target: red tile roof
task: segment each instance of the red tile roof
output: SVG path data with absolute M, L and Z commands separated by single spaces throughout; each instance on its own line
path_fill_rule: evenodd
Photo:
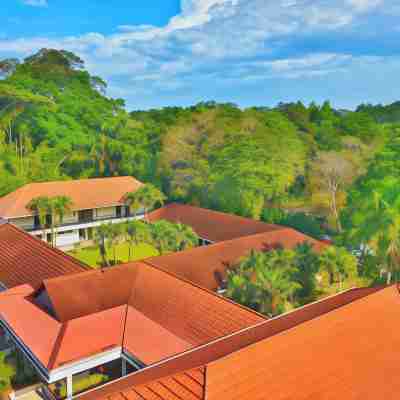
M 193 347 L 193 345 L 173 334 L 161 325 L 158 324 L 148 317 L 131 306 L 128 306 L 126 320 L 123 346 L 125 350 L 137 359 L 148 365 L 149 365 L 176 354 L 181 353 Z M 162 346 L 153 344 L 162 343 Z
M 181 252 L 168 254 L 161 256 L 149 258 L 146 262 L 171 272 L 192 282 L 198 285 L 214 291 L 218 289 L 221 285 L 221 280 L 226 279 L 226 271 L 230 268 L 242 258 L 249 254 L 252 249 L 260 251 L 266 251 L 276 247 L 293 248 L 302 243 L 309 243 L 318 253 L 328 246 L 290 228 L 281 227 L 281 229 L 239 238 L 228 241 L 216 243 L 212 245 L 199 247 Z
M 284 399 L 308 400 L 313 399 L 339 399 L 343 400 L 376 399 L 394 400 L 400 397 L 399 364 L 395 351 L 400 345 L 400 336 L 398 330 L 400 325 L 399 298 L 398 288 L 393 286 L 326 314 L 266 340 L 261 341 L 215 362 L 207 366 L 207 398 L 211 400 L 268 398 L 269 400 Z
M 10 224 L 2 224 L 0 227 L 0 282 L 8 288 L 15 287 L 24 284 L 28 284 L 34 287 L 38 287 L 43 280 L 63 275 L 73 274 L 87 270 L 88 268 L 73 258 L 58 250 L 47 245 L 47 244 Z
M 383 398 L 393 400 L 399 398 L 400 384 L 397 378 L 398 364 L 393 352 L 400 343 L 400 338 L 393 326 L 399 325 L 399 289 L 395 286 L 383 289 L 354 289 L 309 305 L 282 316 L 266 321 L 182 354 L 105 386 L 91 391 L 81 396 L 81 400 L 128 398 L 140 387 L 150 388 L 155 384 L 167 380 L 176 382 L 175 376 L 202 367 L 205 374 L 205 382 L 200 393 L 201 398 L 214 399 L 300 399 L 341 399 L 346 400 Z M 189 400 L 192 396 L 182 394 L 180 400 Z M 144 393 L 143 400 L 152 399 L 151 395 Z M 161 394 L 158 399 L 169 399 L 167 395 Z
M 73 275 L 47 280 L 39 290 L 27 292 L 23 287 L 15 293 L 6 291 L 0 297 L 0 314 L 10 329 L 30 350 L 43 365 L 49 369 L 120 346 L 144 363 L 154 363 L 196 346 L 237 331 L 265 320 L 264 317 L 159 269 L 143 263 L 133 263 L 106 270 L 88 271 Z M 48 312 L 39 300 L 48 297 L 52 311 Z
M 41 196 L 46 196 L 50 197 L 63 195 L 71 198 L 74 210 L 92 209 L 102 207 L 113 206 L 123 204 L 124 197 L 128 192 L 137 190 L 143 184 L 132 177 L 126 176 L 124 177 L 101 178 L 39 183 L 30 183 L 5 196 L 0 199 L 0 217 L 5 218 L 12 218 L 32 215 L 32 211 L 26 208 L 30 201 L 35 198 Z
M 281 227 L 246 218 L 202 208 L 192 206 L 173 203 L 152 212 L 147 216 L 150 222 L 164 219 L 172 222 L 185 224 L 191 226 L 198 235 L 203 238 L 215 242 L 223 241 L 245 236 L 282 229 Z

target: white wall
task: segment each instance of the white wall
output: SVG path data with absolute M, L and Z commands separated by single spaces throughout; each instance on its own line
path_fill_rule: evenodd
M 74 231 L 59 232 L 57 233 L 56 244 L 57 247 L 64 247 L 71 246 L 76 243 L 79 242 L 79 231 L 77 230 L 72 230 Z
M 32 216 L 28 217 L 24 217 L 20 218 L 10 219 L 10 222 L 18 227 L 22 228 L 23 229 L 32 229 L 34 226 L 34 217 Z

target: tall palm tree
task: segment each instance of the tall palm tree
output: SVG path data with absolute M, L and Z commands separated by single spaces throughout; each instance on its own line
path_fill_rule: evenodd
M 238 266 L 228 272 L 228 283 L 227 294 L 233 298 L 240 299 L 245 299 L 245 305 L 256 308 L 262 313 L 270 315 L 277 315 L 285 306 L 296 290 L 300 289 L 301 285 L 293 278 L 297 270 L 292 264 L 293 258 L 290 252 L 275 250 L 265 253 L 252 250 L 248 256 L 242 259 Z
M 49 198 L 45 196 L 40 196 L 35 198 L 34 198 L 28 203 L 27 208 L 33 212 L 38 216 L 40 226 L 42 230 L 42 237 L 45 233 L 46 225 L 46 221 L 49 210 Z
M 152 224 L 150 229 L 152 241 L 154 246 L 157 250 L 160 255 L 164 255 L 167 251 L 171 251 L 177 248 L 176 231 L 174 225 L 169 222 L 164 220 L 160 220 Z
M 108 243 L 109 245 L 113 251 L 113 255 L 114 265 L 116 265 L 116 250 L 117 246 L 120 242 L 123 234 L 122 224 L 114 224 L 110 223 L 108 226 Z
M 134 218 L 136 215 L 139 210 L 142 206 L 141 199 L 141 195 L 140 191 L 134 191 L 126 194 L 124 199 L 125 203 L 129 208 L 129 212 L 134 214 Z
M 256 269 L 257 284 L 256 285 L 259 291 L 259 298 L 260 310 L 262 313 L 274 316 L 280 313 L 281 309 L 283 309 L 288 301 L 293 295 L 295 291 L 301 288 L 301 285 L 297 282 L 290 279 L 285 269 L 275 267 L 267 265 L 259 266 Z
M 155 205 L 159 204 L 161 207 L 164 203 L 166 197 L 158 188 L 151 184 L 147 184 L 143 186 L 138 190 L 138 195 L 142 205 L 143 205 L 144 209 L 145 218 L 147 219 L 147 212 L 152 209 Z
M 386 235 L 381 240 L 378 246 L 380 247 L 381 253 L 383 251 L 385 268 L 387 273 L 387 285 L 390 285 L 392 281 L 392 276 L 399 270 L 400 266 L 400 215 L 398 216 L 394 216 L 391 224 L 388 228 Z
M 175 225 L 176 231 L 177 251 L 181 251 L 189 249 L 197 246 L 199 242 L 199 238 L 198 236 L 190 226 L 179 223 Z
M 107 242 L 109 238 L 110 231 L 109 229 L 109 225 L 105 224 L 101 224 L 103 225 L 98 226 L 95 231 L 94 234 L 94 241 L 97 246 L 98 246 L 100 255 L 102 259 L 102 265 L 106 267 L 110 266 L 107 255 Z
M 50 199 L 52 214 L 53 236 L 52 238 L 53 246 L 56 246 L 56 236 L 55 231 L 56 227 L 62 225 L 66 213 L 72 209 L 73 203 L 71 198 L 67 196 L 57 196 Z
M 330 286 L 336 282 L 339 282 L 339 289 L 342 289 L 343 283 L 344 278 L 354 278 L 358 275 L 357 266 L 357 261 L 356 257 L 351 254 L 344 248 L 331 246 L 326 249 L 320 256 L 320 262 L 321 270 L 327 272 L 329 275 Z
M 150 241 L 150 232 L 149 225 L 141 221 L 137 220 L 132 220 L 134 221 L 129 221 L 125 224 L 125 228 L 126 240 L 129 246 L 129 261 L 131 261 L 132 248 L 137 247 L 141 243 L 146 243 Z

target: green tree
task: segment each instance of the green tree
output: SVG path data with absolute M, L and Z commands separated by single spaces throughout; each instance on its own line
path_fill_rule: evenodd
M 129 245 L 129 262 L 131 259 L 132 251 L 136 247 L 141 243 L 147 243 L 151 242 L 151 233 L 150 226 L 144 222 L 137 220 L 128 221 L 125 226 L 126 239 Z
M 49 198 L 45 196 L 41 196 L 34 198 L 28 203 L 27 208 L 33 212 L 37 215 L 39 220 L 40 226 L 42 229 L 42 235 L 46 234 L 45 233 L 46 225 L 47 221 L 47 217 L 49 210 Z
M 317 285 L 316 275 L 317 275 L 320 269 L 320 263 L 319 256 L 313 249 L 309 243 L 305 243 L 298 245 L 295 249 L 294 263 L 297 269 L 295 276 L 296 281 L 300 283 L 301 287 L 296 293 L 296 297 L 301 304 L 305 304 L 316 299 L 317 295 L 316 291 Z
M 112 249 L 113 253 L 113 264 L 116 265 L 117 263 L 117 247 L 120 242 L 121 242 L 123 234 L 123 228 L 122 224 L 117 224 L 109 223 L 108 226 L 108 238 L 107 242 L 108 246 Z
M 158 188 L 151 184 L 146 184 L 137 190 L 137 198 L 140 203 L 144 207 L 145 218 L 148 211 L 152 209 L 156 205 L 158 204 L 162 206 L 166 198 L 166 197 Z
M 356 257 L 349 253 L 346 248 L 330 246 L 321 254 L 320 259 L 321 271 L 326 271 L 329 276 L 329 282 L 331 286 L 335 283 L 339 283 L 339 289 L 341 290 L 343 287 L 343 283 L 345 279 L 353 279 L 358 276 L 357 263 Z
M 94 241 L 97 246 L 98 246 L 100 255 L 102 259 L 102 265 L 105 267 L 109 267 L 110 265 L 108 258 L 107 251 L 107 243 L 109 239 L 110 235 L 110 228 L 108 224 L 102 224 L 95 229 L 94 236 Z
M 181 251 L 189 249 L 198 246 L 199 242 L 199 237 L 190 226 L 183 224 L 179 223 L 175 225 L 176 233 L 176 238 L 177 246 L 176 250 Z
M 160 220 L 155 222 L 151 224 L 151 236 L 154 247 L 155 247 L 160 255 L 162 255 L 169 251 L 174 251 L 177 247 L 177 233 L 174 224 L 164 220 Z
M 295 292 L 301 288 L 300 283 L 295 280 L 295 276 L 297 269 L 294 265 L 294 251 L 277 249 L 266 252 L 251 251 L 250 255 L 242 260 L 239 264 L 228 273 L 228 282 L 227 295 L 237 298 L 243 297 L 246 301 L 245 305 L 252 307 L 256 307 L 260 312 L 270 315 L 277 315 L 285 310 L 289 300 L 293 301 Z M 241 287 L 244 289 L 244 293 L 240 294 Z

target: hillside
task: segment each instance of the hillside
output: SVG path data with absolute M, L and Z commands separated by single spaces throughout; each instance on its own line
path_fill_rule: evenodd
M 0 83 L 0 196 L 7 193 L 27 182 L 100 176 L 133 175 L 144 181 L 150 181 L 161 187 L 171 200 L 178 200 L 270 221 L 290 223 L 287 212 L 302 211 L 326 219 L 331 229 L 341 230 L 340 214 L 346 203 L 347 195 L 353 184 L 366 173 L 371 162 L 395 131 L 394 122 L 398 121 L 398 106 L 360 106 L 356 112 L 335 110 L 327 101 L 321 106 L 314 104 L 306 106 L 301 103 L 281 104 L 273 108 L 258 107 L 242 109 L 233 104 L 201 103 L 188 108 L 170 107 L 158 110 L 127 112 L 122 99 L 112 99 L 106 96 L 106 84 L 101 78 L 91 75 L 85 70 L 83 61 L 70 52 L 44 49 L 20 63 L 16 60 L 3 60 L 0 65 L 3 78 Z

